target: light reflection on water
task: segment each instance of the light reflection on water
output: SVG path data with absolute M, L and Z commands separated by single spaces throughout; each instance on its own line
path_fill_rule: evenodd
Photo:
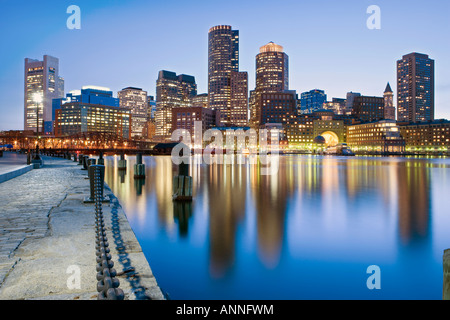
M 146 167 L 146 180 L 136 180 L 133 176 L 134 156 L 127 156 L 127 170 L 122 172 L 117 169 L 119 157 L 105 157 L 106 171 L 105 180 L 119 200 L 150 264 L 160 286 L 174 299 L 442 299 L 442 255 L 444 249 L 450 248 L 449 183 L 448 172 L 450 161 L 445 159 L 361 158 L 302 156 L 280 156 L 280 166 L 277 175 L 269 176 L 261 175 L 260 165 L 193 165 L 190 169 L 193 180 L 193 204 L 179 204 L 172 201 L 172 176 L 178 173 L 169 156 L 142 157 Z M 369 265 L 378 265 L 381 269 L 381 290 L 369 290 L 366 285 L 367 276 L 366 270 Z

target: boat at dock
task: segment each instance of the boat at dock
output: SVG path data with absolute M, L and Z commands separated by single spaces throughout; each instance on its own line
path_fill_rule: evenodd
M 331 155 L 350 156 L 355 156 L 355 155 L 351 149 L 350 149 L 346 143 L 341 143 L 334 146 L 331 146 L 326 149 L 324 153 L 326 154 L 324 155 Z

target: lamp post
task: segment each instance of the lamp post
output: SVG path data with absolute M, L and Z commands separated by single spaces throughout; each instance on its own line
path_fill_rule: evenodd
M 36 135 L 37 139 L 36 142 L 36 153 L 34 157 L 34 160 L 40 160 L 39 151 L 39 105 L 43 100 L 42 94 L 37 92 L 33 94 L 33 101 L 35 102 L 36 106 Z

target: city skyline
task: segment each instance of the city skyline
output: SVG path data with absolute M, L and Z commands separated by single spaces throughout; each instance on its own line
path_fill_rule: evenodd
M 151 95 L 155 95 L 158 70 L 170 70 L 180 74 L 189 74 L 196 78 L 199 94 L 207 92 L 207 31 L 215 25 L 227 24 L 239 31 L 239 70 L 248 72 L 248 91 L 255 89 L 255 59 L 260 47 L 272 41 L 283 46 L 290 57 L 290 89 L 299 93 L 315 89 L 324 90 L 328 97 L 345 98 L 346 93 L 351 91 L 370 96 L 381 96 L 387 82 L 396 83 L 396 61 L 406 54 L 416 52 L 427 54 L 436 61 L 436 91 L 435 118 L 450 118 L 450 106 L 445 102 L 450 99 L 449 62 L 445 58 L 450 52 L 449 46 L 436 40 L 438 36 L 450 28 L 445 24 L 445 9 L 450 6 L 436 1 L 428 7 L 417 11 L 418 2 L 408 2 L 409 8 L 383 1 L 377 3 L 381 9 L 381 30 L 369 30 L 366 26 L 368 1 L 352 1 L 338 5 L 327 1 L 325 6 L 310 3 L 285 1 L 283 9 L 269 7 L 269 2 L 258 2 L 261 6 L 255 6 L 255 2 L 240 4 L 240 14 L 230 15 L 228 9 L 218 10 L 219 6 L 200 1 L 188 8 L 183 2 L 173 1 L 166 3 L 144 3 L 140 1 L 132 1 L 128 3 L 97 1 L 93 4 L 83 1 L 78 2 L 81 9 L 81 30 L 68 30 L 65 23 L 69 16 L 64 10 L 71 4 L 64 1 L 52 7 L 42 8 L 32 3 L 21 1 L 3 5 L 7 14 L 1 24 L 11 24 L 3 39 L 8 42 L 10 50 L 1 53 L 2 61 L 9 61 L 0 74 L 2 81 L 0 92 L 0 130 L 23 130 L 23 58 L 42 59 L 43 54 L 58 57 L 60 64 L 60 74 L 65 78 L 65 93 L 86 85 L 109 86 L 116 96 L 118 91 L 129 86 L 142 88 Z M 168 24 L 166 28 L 158 28 L 158 23 L 167 12 L 176 17 L 190 17 L 190 28 L 178 28 Z M 30 18 L 44 12 L 48 15 L 45 24 L 35 23 L 33 30 L 18 25 L 26 16 Z M 144 8 L 153 8 L 151 20 L 142 19 Z M 412 30 L 400 42 L 398 36 L 406 26 Z M 251 11 L 267 23 L 245 15 Z M 148 46 L 135 44 L 138 37 L 142 42 L 143 36 Z M 201 12 L 205 18 L 199 23 L 197 18 Z M 122 40 L 119 45 L 112 40 L 118 37 Z M 98 45 L 98 37 L 107 39 Z M 270 24 L 264 18 L 273 17 Z M 394 96 L 398 89 L 393 85 Z M 432 18 L 433 26 L 427 23 Z M 140 30 L 132 35 L 131 30 Z M 287 15 L 284 20 L 280 13 Z

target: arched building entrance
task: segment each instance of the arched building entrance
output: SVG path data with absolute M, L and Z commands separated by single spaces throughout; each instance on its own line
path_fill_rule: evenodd
M 325 140 L 326 147 L 327 146 L 336 146 L 338 143 L 339 145 L 339 138 L 337 134 L 335 132 L 331 131 L 326 131 L 321 134 L 321 135 Z

